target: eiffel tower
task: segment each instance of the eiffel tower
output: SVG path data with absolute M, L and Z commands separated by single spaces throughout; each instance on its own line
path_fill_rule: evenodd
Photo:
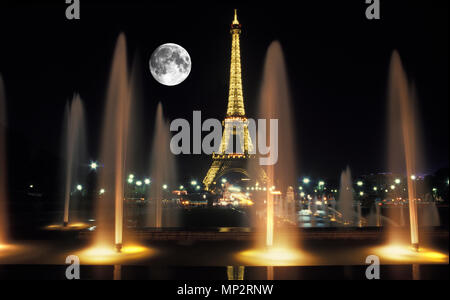
M 211 190 L 216 183 L 217 179 L 229 173 L 241 173 L 247 178 L 252 178 L 258 180 L 262 183 L 266 181 L 267 177 L 263 169 L 259 167 L 257 172 L 250 172 L 248 169 L 249 160 L 256 159 L 254 148 L 248 129 L 248 121 L 245 114 L 242 85 L 240 47 L 240 36 L 242 27 L 237 18 L 237 10 L 235 10 L 230 32 L 232 37 L 229 92 L 227 111 L 226 117 L 222 123 L 224 129 L 220 147 L 218 153 L 213 153 L 212 157 L 213 161 L 203 181 L 206 190 Z M 233 146 L 236 139 L 236 147 Z M 242 126 L 235 126 L 237 124 Z

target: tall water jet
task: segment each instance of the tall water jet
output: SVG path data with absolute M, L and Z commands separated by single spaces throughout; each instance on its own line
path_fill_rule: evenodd
M 278 148 L 278 160 L 275 165 L 266 166 L 267 182 L 267 191 L 266 198 L 267 209 L 266 232 L 266 246 L 271 246 L 276 242 L 274 239 L 274 189 L 281 191 L 287 191 L 288 187 L 296 185 L 297 164 L 296 160 L 297 154 L 295 144 L 295 137 L 292 122 L 292 107 L 289 90 L 288 80 L 282 48 L 278 41 L 273 41 L 269 47 L 266 55 L 264 69 L 262 85 L 260 95 L 259 118 L 266 120 L 268 128 L 271 119 L 278 120 L 278 131 L 274 133 L 277 134 Z M 270 130 L 267 130 L 266 141 L 270 141 Z
M 409 206 L 411 243 L 415 249 L 419 248 L 418 216 L 416 198 L 416 187 L 415 176 L 421 166 L 422 160 L 419 145 L 419 128 L 415 108 L 415 97 L 414 88 L 409 83 L 402 65 L 400 57 L 397 51 L 394 51 L 391 58 L 389 73 L 389 92 L 388 96 L 389 106 L 389 168 L 394 173 L 401 173 L 406 174 Z
M 75 182 L 78 178 L 79 172 L 79 164 L 84 161 L 86 149 L 84 117 L 84 111 L 82 101 L 79 95 L 75 94 L 71 103 L 67 103 L 65 112 L 64 125 L 65 123 L 64 133 L 65 137 L 63 145 L 64 149 L 64 154 L 66 162 L 64 171 L 65 175 L 64 208 L 63 223 L 66 227 L 69 223 L 70 199 L 72 190 Z
M 339 196 L 337 206 L 338 206 L 338 210 L 342 215 L 342 217 L 344 224 L 348 223 L 352 223 L 354 220 L 353 197 L 352 182 L 351 172 L 349 167 L 347 166 L 346 170 L 341 173 L 340 182 Z
M 6 131 L 7 121 L 6 106 L 6 102 L 3 79 L 0 73 L 0 247 L 2 244 L 6 244 L 8 237 L 7 205 L 8 196 L 7 193 L 7 178 L 6 143 Z
M 152 185 L 150 189 L 150 207 L 149 217 L 150 215 L 149 225 L 160 229 L 164 225 L 173 227 L 177 225 L 172 214 L 169 218 L 170 211 L 167 212 L 167 218 L 163 224 L 163 205 L 164 191 L 163 186 L 176 182 L 176 174 L 174 156 L 170 150 L 170 132 L 168 123 L 164 120 L 162 103 L 160 101 L 157 107 L 151 156 L 151 171 Z
M 103 167 L 99 180 L 100 188 L 104 189 L 105 193 L 99 198 L 99 202 L 97 214 L 98 223 L 97 243 L 106 247 L 112 243 L 111 238 L 114 232 L 114 242 L 118 251 L 121 251 L 123 240 L 123 218 L 124 184 L 125 184 L 124 175 L 129 116 L 130 104 L 130 95 L 128 77 L 127 61 L 126 40 L 122 32 L 118 38 L 115 49 L 113 59 L 108 86 L 106 102 L 106 109 L 104 117 L 102 142 L 100 156 Z M 114 216 L 114 220 L 110 219 Z

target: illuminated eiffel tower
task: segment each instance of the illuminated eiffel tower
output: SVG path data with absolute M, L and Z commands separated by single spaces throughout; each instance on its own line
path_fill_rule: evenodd
M 226 117 L 222 124 L 224 128 L 221 144 L 218 153 L 213 153 L 212 157 L 213 161 L 203 181 L 206 190 L 211 190 L 211 187 L 216 184 L 217 179 L 229 173 L 241 173 L 247 178 L 253 178 L 263 182 L 266 180 L 266 176 L 261 167 L 256 176 L 248 171 L 248 161 L 255 158 L 253 144 L 248 129 L 248 122 L 245 113 L 242 85 L 240 49 L 240 36 L 242 27 L 237 18 L 237 10 L 235 10 L 234 19 L 231 25 L 232 45 L 231 53 L 230 76 L 228 104 Z M 236 147 L 234 147 L 234 140 L 236 140 Z M 242 126 L 235 126 L 237 124 Z

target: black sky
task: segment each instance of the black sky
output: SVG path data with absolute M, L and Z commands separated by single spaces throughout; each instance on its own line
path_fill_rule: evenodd
M 448 164 L 448 1 L 382 0 L 382 21 L 365 20 L 365 0 L 339 1 L 292 1 L 193 2 L 81 1 L 81 20 L 71 21 L 65 19 L 65 5 L 62 1 L 2 1 L 0 5 L 0 72 L 4 78 L 7 93 L 10 134 L 10 165 L 21 172 L 31 172 L 34 167 L 45 167 L 59 152 L 64 105 L 74 92 L 80 93 L 86 107 L 90 157 L 96 160 L 101 126 L 106 87 L 114 45 L 120 31 L 126 34 L 130 67 L 136 57 L 142 73 L 140 85 L 143 98 L 141 114 L 142 149 L 148 149 L 151 138 L 154 112 L 158 101 L 163 103 L 166 115 L 170 120 L 181 117 L 191 119 L 193 110 L 201 110 L 204 118 L 223 118 L 226 110 L 230 51 L 229 27 L 235 7 L 239 9 L 239 19 L 243 26 L 241 44 L 245 101 L 249 118 L 255 113 L 265 53 L 270 43 L 276 39 L 280 41 L 284 50 L 290 82 L 299 152 L 299 167 L 301 174 L 334 178 L 348 165 L 358 174 L 386 171 L 386 91 L 389 59 L 393 50 L 398 49 L 408 74 L 417 86 L 422 120 L 424 128 L 427 171 L 431 172 Z M 182 45 L 191 55 L 193 67 L 189 78 L 178 87 L 165 87 L 155 82 L 148 69 L 148 60 L 154 49 L 167 41 Z M 203 177 L 211 161 L 207 156 L 179 157 L 181 178 Z

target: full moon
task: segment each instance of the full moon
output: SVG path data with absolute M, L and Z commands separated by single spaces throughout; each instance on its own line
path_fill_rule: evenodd
M 187 78 L 191 70 L 191 60 L 187 51 L 182 47 L 176 44 L 168 43 L 160 46 L 155 50 L 151 56 L 149 64 L 152 76 L 160 83 L 167 86 L 174 86 L 179 84 Z

